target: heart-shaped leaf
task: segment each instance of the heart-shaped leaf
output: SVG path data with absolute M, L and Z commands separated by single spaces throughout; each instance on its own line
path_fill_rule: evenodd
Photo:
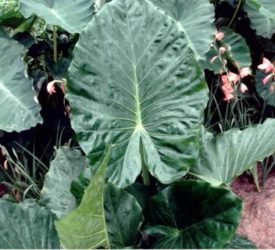
M 247 13 L 250 19 L 251 23 L 251 27 L 256 30 L 256 33 L 261 36 L 271 38 L 274 33 L 275 27 L 275 8 L 274 1 L 270 0 L 246 0 L 245 2 L 244 9 Z
M 243 130 L 232 129 L 214 137 L 212 134 L 204 130 L 203 135 L 203 146 L 201 152 L 201 156 L 197 165 L 192 170 L 193 173 L 200 178 L 213 184 L 214 185 L 218 185 L 225 184 L 230 185 L 233 180 L 247 170 L 253 168 L 256 161 L 261 161 L 268 156 L 272 155 L 275 151 L 275 119 L 268 119 L 262 124 L 256 125 Z
M 0 199 L 0 249 L 59 249 L 60 247 L 59 241 L 57 233 L 55 229 L 54 222 L 55 216 L 47 209 L 39 206 L 35 201 L 31 200 L 26 200 L 22 203 L 19 204 L 13 203 L 7 200 Z
M 25 66 L 22 59 L 25 48 L 17 42 L 7 38 L 0 37 L 0 92 L 0 129 L 9 132 L 26 130 L 40 122 L 41 118 L 39 113 L 40 107 L 34 100 L 35 93 L 32 88 L 32 82 L 25 77 Z
M 47 174 L 46 174 L 43 188 L 41 192 L 41 197 L 40 201 L 43 205 L 47 207 L 59 218 L 63 217 L 76 208 L 76 201 L 74 197 L 70 192 L 71 186 L 72 181 L 77 178 L 87 165 L 86 159 L 79 150 L 73 149 L 66 147 L 62 147 L 57 150 L 55 159 L 51 163 L 50 168 Z
M 71 33 L 80 33 L 92 18 L 94 11 L 94 7 L 93 5 L 94 1 L 90 0 L 75 0 L 71 1 L 63 0 L 42 0 L 38 1 L 34 0 L 20 0 L 20 8 L 23 15 L 27 18 L 34 14 L 42 18 L 50 25 L 54 25 L 59 26 Z
M 151 236 L 153 241 L 151 248 L 166 249 L 176 248 L 177 249 L 207 249 L 222 248 L 233 236 L 239 224 L 242 210 L 242 201 L 230 191 L 226 189 L 212 187 L 207 183 L 199 181 L 182 181 L 175 183 L 161 191 L 159 194 L 151 198 L 148 208 L 145 214 L 146 221 L 145 232 Z
M 74 52 L 74 59 L 69 69 L 69 93 L 67 97 L 72 105 L 72 124 L 78 136 L 79 142 L 88 156 L 93 167 L 97 168 L 106 144 L 115 143 L 107 173 L 110 182 L 124 188 L 133 183 L 141 171 L 143 160 L 150 173 L 164 183 L 169 183 L 183 176 L 195 162 L 198 155 L 199 136 L 200 124 L 203 118 L 203 111 L 208 99 L 208 92 L 203 73 L 198 66 L 189 47 L 188 39 L 178 29 L 178 24 L 146 0 L 114 0 L 103 8 L 82 33 L 79 41 Z
M 213 5 L 209 3 L 209 0 L 150 0 L 157 6 L 166 12 L 178 25 L 179 29 L 183 31 L 185 35 L 188 42 L 188 46 L 192 49 L 195 55 L 197 60 L 204 60 L 206 52 L 209 50 L 212 41 L 216 31 L 214 24 L 214 9 Z

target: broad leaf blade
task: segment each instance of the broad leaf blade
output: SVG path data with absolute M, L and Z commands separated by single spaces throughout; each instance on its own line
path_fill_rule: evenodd
M 247 170 L 253 168 L 255 161 L 261 161 L 268 156 L 272 155 L 275 151 L 275 119 L 268 119 L 262 124 L 250 127 L 244 130 L 232 129 L 215 137 L 208 132 L 204 131 L 203 134 L 203 145 L 199 162 L 192 170 L 193 173 L 200 178 L 213 184 L 214 185 L 218 185 L 225 184 L 230 185 L 233 180 Z
M 146 215 L 146 219 L 147 223 L 144 231 L 151 236 L 155 240 L 152 248 L 166 249 L 175 248 L 180 249 L 184 248 L 191 249 L 205 249 L 222 248 L 233 236 L 239 224 L 242 210 L 242 201 L 230 191 L 225 189 L 212 187 L 207 183 L 199 181 L 183 181 L 175 183 L 163 190 L 157 195 L 151 198 Z
M 35 93 L 32 88 L 32 82 L 25 77 L 25 66 L 21 57 L 23 56 L 24 51 L 24 47 L 17 42 L 7 38 L 0 37 L 0 49 L 1 53 L 0 58 L 0 108 L 0 129 L 9 132 L 26 130 L 40 122 L 41 118 L 39 113 L 40 107 L 34 100 Z
M 83 198 L 79 207 L 68 215 L 63 219 L 56 222 L 56 226 L 59 236 L 61 243 L 65 248 L 72 249 L 93 249 L 101 247 L 110 248 L 110 245 L 106 226 L 104 210 L 104 199 L 103 192 L 104 194 L 105 173 L 109 158 L 109 152 L 105 157 L 100 167 L 97 172 L 93 177 L 89 185 L 85 191 Z
M 89 158 L 93 167 L 97 168 L 106 144 L 115 144 L 107 173 L 110 182 L 119 186 L 124 187 L 132 184 L 141 171 L 141 158 L 140 147 L 145 150 L 146 165 L 150 172 L 162 182 L 168 183 L 183 176 L 194 163 L 198 155 L 199 125 L 203 118 L 202 114 L 208 98 L 208 92 L 203 73 L 194 60 L 192 51 L 188 47 L 188 42 L 178 28 L 176 23 L 146 0 L 115 0 L 105 6 L 92 21 L 82 33 L 74 53 L 74 59 L 69 69 L 69 92 L 68 97 L 73 108 L 72 124 L 78 136 L 79 142 Z
M 40 202 L 50 209 L 59 219 L 62 218 L 76 208 L 76 201 L 74 197 L 70 192 L 71 186 L 72 181 L 78 177 L 87 165 L 86 159 L 79 150 L 73 149 L 66 147 L 62 147 L 57 150 L 56 158 L 52 162 L 49 170 L 45 177 L 44 185 L 41 193 L 41 197 Z
M 88 24 L 92 18 L 94 10 L 93 4 L 93 0 L 75 0 L 71 1 L 63 0 L 42 0 L 38 1 L 34 0 L 20 0 L 20 5 L 21 11 L 26 18 L 27 18 L 34 14 L 42 18 L 50 25 L 56 25 L 61 27 L 71 33 L 80 33 L 84 27 Z
M 41 207 L 32 200 L 27 200 L 22 203 L 18 204 L 13 203 L 4 199 L 0 199 L 0 248 L 3 249 L 56 249 L 60 248 L 60 246 L 57 233 L 54 226 L 54 221 L 55 217 L 48 209 Z
M 246 0 L 245 2 L 244 9 L 247 13 L 250 19 L 251 23 L 251 27 L 256 30 L 256 33 L 264 37 L 271 38 L 274 33 L 275 27 L 275 8 L 274 1 L 270 0 Z
M 107 224 L 109 240 L 110 240 L 110 247 L 113 249 L 120 249 L 137 245 L 138 235 L 139 228 L 143 220 L 142 212 L 141 208 L 134 197 L 125 191 L 116 187 L 112 184 L 108 184 L 105 188 L 104 195 L 104 203 L 106 223 Z
M 195 55 L 197 60 L 204 60 L 206 52 L 209 50 L 212 41 L 215 34 L 216 30 L 214 26 L 214 8 L 212 4 L 210 4 L 208 0 L 149 0 L 166 12 L 171 18 L 177 22 L 179 29 L 183 31 L 185 35 L 188 42 L 188 46 L 192 49 Z

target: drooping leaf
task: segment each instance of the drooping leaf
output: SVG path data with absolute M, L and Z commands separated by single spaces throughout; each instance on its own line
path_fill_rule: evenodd
M 275 32 L 275 8 L 274 1 L 270 0 L 246 0 L 245 2 L 244 9 L 247 13 L 250 19 L 251 23 L 251 27 L 256 30 L 256 33 L 264 37 L 271 38 L 272 36 Z
M 109 238 L 110 242 L 110 247 L 113 249 L 122 249 L 128 247 L 134 246 L 137 244 L 139 227 L 140 227 L 143 219 L 142 212 L 141 208 L 134 197 L 125 191 L 116 187 L 111 184 L 105 185 L 104 196 L 104 201 L 105 215 L 108 233 Z
M 83 198 L 79 207 L 68 215 L 63 219 L 56 222 L 56 226 L 62 246 L 66 248 L 73 249 L 93 249 L 101 247 L 110 248 L 110 245 L 107 230 L 105 219 L 104 206 L 104 193 L 105 173 L 107 166 L 109 158 L 110 153 L 107 153 L 100 167 L 96 173 L 93 177 L 89 185 L 85 191 Z
M 242 201 L 230 191 L 226 189 L 212 187 L 207 183 L 199 181 L 181 181 L 175 183 L 161 191 L 159 194 L 151 198 L 146 215 L 145 216 L 147 223 L 145 227 L 145 232 L 154 239 L 151 248 L 167 249 L 174 248 L 181 249 L 185 248 L 190 249 L 205 249 L 222 248 L 233 236 L 238 226 L 240 220 L 242 209 Z
M 59 26 L 71 33 L 80 33 L 84 27 L 88 24 L 92 18 L 94 11 L 93 0 L 75 0 L 71 1 L 63 0 L 42 0 L 38 1 L 34 0 L 20 0 L 20 8 L 23 15 L 27 18 L 34 14 L 42 18 L 50 25 L 54 25 Z
M 192 170 L 195 175 L 200 178 L 215 185 L 225 184 L 230 185 L 233 180 L 247 170 L 253 168 L 255 161 L 261 161 L 275 152 L 275 119 L 268 119 L 262 124 L 256 125 L 243 130 L 232 129 L 214 137 L 211 133 L 204 131 L 203 134 L 203 144 L 199 161 Z
M 253 243 L 246 238 L 242 236 L 238 235 L 235 235 L 231 242 L 224 247 L 226 249 L 257 249 L 257 248 L 254 243 Z
M 74 52 L 74 59 L 69 69 L 69 92 L 68 97 L 73 108 L 72 124 L 78 136 L 78 140 L 89 158 L 93 167 L 97 168 L 106 144 L 115 143 L 107 173 L 109 181 L 121 187 L 127 186 L 133 183 L 141 171 L 141 148 L 145 163 L 151 174 L 164 183 L 169 183 L 183 176 L 193 164 L 198 154 L 198 143 L 199 125 L 202 120 L 202 115 L 208 96 L 203 74 L 194 59 L 187 40 L 178 29 L 177 24 L 170 18 L 161 12 L 147 0 L 114 0 L 102 9 L 83 32 Z
M 256 73 L 256 87 L 257 91 L 264 100 L 266 102 L 270 105 L 274 107 L 275 107 L 275 93 L 274 89 L 273 91 L 270 90 L 271 86 L 275 84 L 274 81 L 273 82 L 271 78 L 270 81 L 265 84 L 263 84 L 263 79 L 269 75 L 257 70 Z
M 39 206 L 35 201 L 31 200 L 25 200 L 23 203 L 17 204 L 7 200 L 0 199 L 0 249 L 56 249 L 60 248 L 60 246 L 57 233 L 55 229 L 54 222 L 55 216 L 47 209 Z
M 52 211 L 58 218 L 62 218 L 76 208 L 76 201 L 74 197 L 70 192 L 71 186 L 72 181 L 77 178 L 87 165 L 86 159 L 79 150 L 73 149 L 66 147 L 62 147 L 57 150 L 55 159 L 51 163 L 49 171 L 46 175 L 43 188 L 41 192 L 41 197 L 40 202 Z
M 9 132 L 26 130 L 40 122 L 41 118 L 39 113 L 40 107 L 34 100 L 35 93 L 32 88 L 32 84 L 30 80 L 25 77 L 25 66 L 21 57 L 23 56 L 24 51 L 24 47 L 17 42 L 0 36 L 0 52 L 1 50 L 0 59 L 0 108 L 0 129 Z
M 197 60 L 204 60 L 206 52 L 209 50 L 212 41 L 215 34 L 216 30 L 214 26 L 214 9 L 213 5 L 209 3 L 209 0 L 150 0 L 152 2 L 157 6 L 167 13 L 177 24 L 180 30 L 184 32 L 185 35 L 188 42 L 188 46 L 192 49 L 195 55 Z

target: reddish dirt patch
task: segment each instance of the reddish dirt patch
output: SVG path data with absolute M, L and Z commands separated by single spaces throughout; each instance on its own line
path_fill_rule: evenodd
M 244 200 L 244 210 L 241 222 L 238 231 L 239 234 L 245 236 L 255 244 L 259 248 L 264 248 L 266 249 L 275 248 L 275 169 L 273 169 L 268 178 L 265 184 L 265 189 L 258 192 L 252 177 L 246 174 L 245 174 L 240 177 L 232 184 L 232 188 L 234 192 Z M 259 171 L 259 182 L 262 178 L 261 170 Z

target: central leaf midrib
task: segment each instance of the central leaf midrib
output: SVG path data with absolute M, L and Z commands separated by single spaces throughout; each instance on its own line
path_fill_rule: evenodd
M 135 95 L 136 117 L 136 129 L 141 129 L 143 127 L 142 122 L 141 110 L 140 103 L 140 97 L 138 79 L 137 74 L 137 70 L 136 65 L 133 65 L 133 74 L 134 82 L 135 92 L 134 97 Z

